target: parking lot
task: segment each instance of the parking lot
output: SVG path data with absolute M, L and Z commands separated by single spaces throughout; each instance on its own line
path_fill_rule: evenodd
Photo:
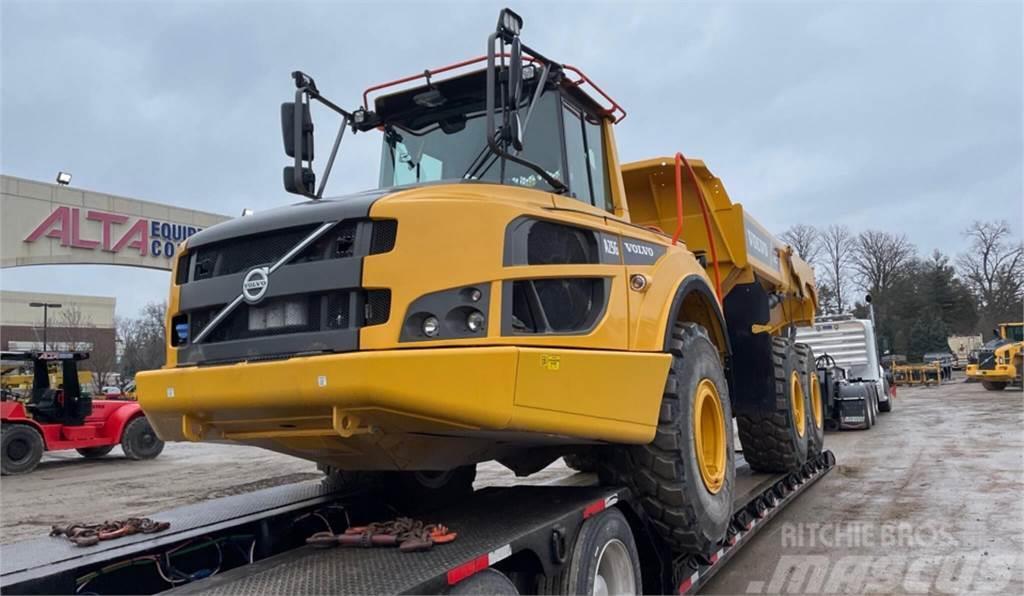
M 957 382 L 940 387 L 901 389 L 893 414 L 883 414 L 874 430 L 829 433 L 825 444 L 837 454 L 837 468 L 784 511 L 705 588 L 708 593 L 853 592 L 907 593 L 995 591 L 1011 594 L 1024 593 L 1021 552 L 1024 548 L 1024 440 L 1024 400 L 1020 391 L 988 392 L 978 386 Z M 34 474 L 4 478 L 0 490 L 3 543 L 45 535 L 52 523 L 154 514 L 176 506 L 287 483 L 315 481 L 320 477 L 311 463 L 251 448 L 205 444 L 169 444 L 157 461 L 135 462 L 121 458 L 119 449 L 103 460 L 87 461 L 69 452 L 47 455 Z M 511 484 L 517 480 L 503 468 L 493 463 L 481 466 L 477 485 Z M 527 480 L 532 483 L 547 482 L 572 472 L 559 463 Z

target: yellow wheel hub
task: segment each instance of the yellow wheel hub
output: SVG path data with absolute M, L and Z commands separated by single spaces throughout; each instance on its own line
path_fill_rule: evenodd
M 799 436 L 803 437 L 806 430 L 806 421 L 805 398 L 798 371 L 794 371 L 791 376 L 790 383 L 791 408 L 793 415 L 796 429 Z
M 694 402 L 693 420 L 694 440 L 698 466 L 702 481 L 710 494 L 718 494 L 724 483 L 726 472 L 728 446 L 726 442 L 727 436 L 723 407 L 720 396 L 714 383 L 709 379 L 702 379 L 698 385 Z
M 823 408 L 821 394 L 820 385 L 816 376 L 809 378 L 811 401 L 812 413 L 815 425 L 819 429 L 823 428 Z

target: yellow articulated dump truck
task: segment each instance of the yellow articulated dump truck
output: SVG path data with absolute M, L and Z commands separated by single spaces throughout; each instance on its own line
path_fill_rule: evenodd
M 626 111 L 578 69 L 552 60 L 519 41 L 520 19 L 506 9 L 484 56 L 368 88 L 358 109 L 346 111 L 321 94 L 311 76 L 295 72 L 295 98 L 281 107 L 285 151 L 294 161 L 284 172 L 285 188 L 309 200 L 219 224 L 190 237 L 179 249 L 169 296 L 167 366 L 137 376 L 139 400 L 161 438 L 174 441 L 232 441 L 290 454 L 345 473 L 374 477 L 407 496 L 455 498 L 471 489 L 477 463 L 494 459 L 523 476 L 539 471 L 564 454 L 590 457 L 604 482 L 624 483 L 639 495 L 658 533 L 678 549 L 707 550 L 725 535 L 734 503 L 734 416 L 746 461 L 756 471 L 795 472 L 823 449 L 823 413 L 812 352 L 792 339 L 796 326 L 811 324 L 817 305 L 812 269 L 735 203 L 704 161 L 673 155 L 620 164 L 613 133 Z M 344 132 L 381 136 L 379 188 L 347 196 L 322 195 Z M 313 106 L 336 113 L 342 120 L 319 186 L 313 171 Z
M 986 390 L 999 391 L 1003 390 L 1008 386 L 1022 386 L 1022 373 L 1024 373 L 1024 322 L 998 324 L 994 338 L 972 353 L 972 362 L 967 366 L 966 374 L 969 380 L 980 381 Z

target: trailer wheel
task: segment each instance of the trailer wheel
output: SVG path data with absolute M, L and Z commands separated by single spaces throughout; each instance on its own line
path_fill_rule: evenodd
M 626 484 L 639 496 L 652 526 L 677 551 L 710 552 L 724 536 L 731 519 L 734 481 L 735 477 L 731 405 L 721 360 L 705 329 L 693 323 L 681 323 L 674 326 L 670 351 L 673 358 L 666 381 L 655 438 L 650 444 L 641 446 L 611 446 L 599 460 L 599 474 L 604 484 Z
M 109 445 L 107 446 L 102 446 L 76 449 L 77 452 L 84 457 L 90 459 L 103 457 L 111 452 L 115 446 Z
M 22 424 L 3 424 L 0 439 L 2 443 L 2 463 L 0 469 L 3 475 L 11 475 L 28 473 L 35 469 L 41 459 L 45 447 L 43 439 L 40 433 L 30 426 Z
M 878 407 L 880 412 L 884 413 L 892 411 L 892 404 L 893 398 L 891 392 L 887 397 L 886 401 L 879 401 Z
M 145 416 L 138 416 L 130 421 L 123 430 L 121 441 L 122 448 L 127 458 L 135 460 L 146 460 L 155 458 L 161 453 L 164 447 L 164 442 L 158 437 Z
M 986 381 L 982 381 L 982 385 L 986 390 L 993 391 L 1003 391 L 1008 384 L 1004 382 Z
M 642 594 L 642 578 L 638 552 L 631 529 L 625 517 L 619 510 L 613 508 L 585 521 L 581 527 L 565 568 L 559 575 L 542 579 L 538 591 L 542 594 L 574 594 L 599 595 Z
M 808 442 L 806 405 L 796 351 L 792 342 L 785 337 L 774 337 L 772 341 L 772 358 L 775 381 L 775 411 L 769 414 L 752 414 L 737 417 L 737 425 L 745 459 L 753 470 L 770 472 L 797 472 L 807 460 Z
M 795 347 L 803 374 L 804 386 L 804 392 L 807 403 L 805 409 L 807 413 L 808 445 L 808 460 L 812 459 L 822 452 L 824 440 L 824 407 L 820 384 L 817 374 L 816 361 L 811 347 L 805 344 L 797 343 Z
M 488 568 L 478 572 L 454 585 L 447 593 L 453 595 L 482 595 L 486 596 L 511 595 L 516 595 L 520 594 L 514 583 L 504 574 L 494 568 Z

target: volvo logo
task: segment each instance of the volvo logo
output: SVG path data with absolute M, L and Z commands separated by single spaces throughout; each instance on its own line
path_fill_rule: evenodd
M 250 270 L 243 279 L 242 288 L 242 294 L 244 299 L 250 303 L 256 303 L 260 301 L 267 291 L 269 280 L 269 270 L 266 266 Z

